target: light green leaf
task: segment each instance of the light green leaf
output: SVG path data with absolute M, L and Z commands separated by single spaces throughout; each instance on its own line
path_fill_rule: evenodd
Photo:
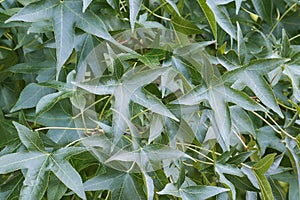
M 83 8 L 82 12 L 86 12 L 85 11 L 92 1 L 93 0 L 83 0 Z
M 85 182 L 84 185 L 85 191 L 89 191 L 106 190 L 113 190 L 116 188 L 114 187 L 119 187 L 119 183 L 122 181 L 124 175 L 122 172 L 114 170 L 110 170 L 105 173 L 106 174 L 101 174 L 94 177 Z
M 153 200 L 154 198 L 154 185 L 153 180 L 147 173 L 143 173 L 144 180 L 146 187 L 147 195 L 147 199 L 149 200 Z
M 216 2 L 212 0 L 208 0 L 207 3 L 210 8 L 214 14 L 216 21 L 221 28 L 228 34 L 233 38 L 236 39 L 236 29 L 233 25 L 230 18 L 229 14 L 226 12 L 223 11 L 227 9 L 225 8 L 222 9 L 222 8 L 216 4 Z
M 48 155 L 45 154 L 40 152 L 27 152 L 29 153 L 23 152 L 19 152 L 17 153 L 13 153 L 5 155 L 1 157 L 0 158 L 0 174 L 3 174 L 15 171 L 20 169 L 29 168 L 35 169 L 39 168 L 48 156 Z
M 215 16 L 211 9 L 209 7 L 206 2 L 206 0 L 198 0 L 198 4 L 199 4 L 207 19 L 212 30 L 215 40 L 217 40 L 217 26 Z
M 20 199 L 23 200 L 34 199 L 39 200 L 43 198 L 45 192 L 47 187 L 48 187 L 49 174 L 50 174 L 47 168 L 48 166 L 48 159 L 46 159 L 38 169 L 35 169 L 30 167 L 27 172 L 25 178 L 22 189 L 21 188 Z
M 239 134 L 240 133 L 248 133 L 254 135 L 255 135 L 255 131 L 254 124 L 251 119 L 248 113 L 238 106 L 231 106 L 230 109 L 230 111 L 232 119 L 233 126 Z
M 236 15 L 238 15 L 241 5 L 243 1 L 244 0 L 235 0 L 236 8 Z
M 178 15 L 180 16 L 180 13 L 175 3 L 171 0 L 164 0 L 164 2 L 167 2 L 174 10 L 177 14 Z
M 158 137 L 160 136 L 163 130 L 164 126 L 164 120 L 162 116 L 157 114 L 154 114 L 152 115 L 153 117 L 150 123 L 150 133 L 148 141 L 148 145 L 149 144 Z
M 175 184 L 171 183 L 168 183 L 163 190 L 162 190 L 158 192 L 157 193 L 157 194 L 162 195 L 169 195 L 167 194 L 180 198 L 181 196 L 181 195 L 178 188 L 177 188 Z
M 102 95 L 109 94 L 113 94 L 115 97 L 115 102 L 113 108 L 115 112 L 113 119 L 114 144 L 116 144 L 120 139 L 127 127 L 133 127 L 129 119 L 130 118 L 129 107 L 130 100 L 134 98 L 136 92 L 139 92 L 142 87 L 149 84 L 155 80 L 161 75 L 171 69 L 166 67 L 162 67 L 164 68 L 159 68 L 137 71 L 134 69 L 127 72 L 121 79 L 117 81 L 114 77 L 101 77 L 98 84 L 96 79 L 82 83 L 75 83 L 75 85 L 84 89 L 94 94 Z M 138 102 L 147 102 L 146 107 L 153 108 L 153 105 L 148 103 L 151 101 L 152 103 L 154 99 L 138 99 Z M 169 112 L 167 112 L 167 115 L 176 118 Z M 148 98 L 147 95 L 143 97 Z M 157 109 L 153 110 L 158 112 Z
M 174 114 L 170 112 L 168 108 L 162 103 L 160 99 L 159 99 L 155 96 L 146 90 L 144 89 L 139 89 L 133 94 L 132 101 L 133 101 L 147 108 L 151 111 L 160 115 L 168 117 L 177 121 L 179 120 L 174 116 Z
M 266 156 L 253 165 L 252 168 L 255 169 L 253 170 L 262 174 L 266 173 L 270 167 L 273 163 L 274 159 L 276 155 L 275 153 L 271 154 L 270 154 Z
M 281 152 L 285 151 L 285 147 L 283 143 L 281 142 L 281 138 L 277 136 L 277 134 L 271 127 L 267 126 L 266 127 L 262 127 L 258 130 L 256 132 L 257 142 L 260 148 L 261 155 L 263 155 L 265 152 L 267 148 L 271 148 L 277 150 Z
M 173 102 L 186 105 L 195 105 L 202 101 L 206 100 L 210 105 L 212 109 L 212 115 L 213 127 L 217 136 L 218 142 L 219 140 L 224 151 L 229 150 L 229 137 L 231 130 L 231 120 L 230 113 L 228 107 L 227 102 L 231 102 L 236 104 L 241 107 L 248 110 L 265 110 L 260 106 L 253 100 L 244 93 L 232 89 L 225 85 L 218 69 L 210 63 L 207 57 L 203 55 L 202 57 L 204 64 L 202 68 L 202 75 L 206 85 L 202 85 L 198 86 L 188 93 L 184 95 Z
M 21 109 L 31 108 L 36 106 L 37 102 L 44 96 L 53 92 L 53 89 L 41 86 L 35 83 L 30 83 L 32 84 L 29 84 L 23 89 L 17 102 L 11 110 L 12 113 Z
M 250 62 L 246 65 L 240 68 L 236 69 L 224 74 L 221 78 L 227 82 L 246 85 L 250 88 L 265 105 L 275 111 L 279 116 L 283 116 L 275 98 L 275 96 L 270 86 L 267 81 L 261 76 L 281 66 L 286 60 L 281 59 L 273 58 L 271 59 L 259 59 Z
M 13 122 L 13 123 L 17 130 L 22 143 L 25 145 L 28 150 L 38 151 L 43 152 L 44 150 L 44 146 L 42 141 L 40 137 L 38 132 L 34 132 L 29 129 L 26 127 L 16 122 Z
M 269 154 L 260 160 L 252 166 L 252 168 L 257 179 L 262 193 L 263 197 L 264 200 L 273 200 L 274 198 L 271 187 L 265 175 L 265 174 L 268 170 L 272 164 L 276 155 L 275 153 L 273 154 Z
M 47 95 L 42 97 L 38 102 L 36 106 L 36 115 L 38 116 L 45 112 L 49 111 L 56 103 L 63 99 L 70 97 L 72 97 L 73 93 L 74 92 L 66 92 L 60 91 L 55 93 L 49 94 Z
M 7 22 L 15 21 L 36 22 L 46 19 L 52 19 L 54 28 L 56 46 L 57 62 L 57 78 L 61 69 L 61 68 L 71 54 L 74 46 L 75 33 L 74 26 L 82 29 L 89 33 L 95 35 L 104 39 L 112 39 L 105 27 L 105 25 L 100 18 L 91 11 L 87 10 L 83 13 L 83 6 L 81 0 L 66 0 L 62 1 L 52 0 L 47 1 L 40 1 L 32 3 L 26 6 L 6 21 Z
M 139 12 L 141 8 L 142 2 L 142 0 L 129 0 L 129 4 L 130 16 L 130 21 L 131 29 L 133 32 L 135 25 L 136 20 L 137 22 L 137 17 Z
M 57 156 L 54 155 L 54 156 L 50 158 L 53 164 L 50 170 L 54 173 L 57 178 L 69 188 L 77 194 L 80 198 L 85 199 L 86 199 L 86 194 L 85 196 L 82 180 L 79 174 L 73 167 L 70 163 L 64 160 L 61 160 L 61 158 Z
M 167 165 L 171 163 L 171 161 L 187 156 L 188 157 L 185 153 L 180 151 L 161 144 L 149 144 L 149 145 L 134 151 L 125 151 L 121 150 L 116 153 L 104 162 L 108 164 L 113 161 L 132 162 L 137 163 L 142 170 L 148 172 L 157 170 L 163 167 L 161 162 L 164 161 L 163 165 Z
M 87 65 L 89 65 L 93 73 L 96 77 L 100 75 L 101 73 L 99 69 L 99 66 L 101 62 L 100 56 L 97 53 L 99 42 L 96 37 L 91 35 L 91 34 L 86 33 L 81 35 L 76 35 L 75 42 L 76 43 L 75 48 L 77 52 L 78 61 L 77 68 L 76 81 L 83 80 L 84 80 L 85 73 L 86 71 Z
M 166 186 L 162 191 L 158 192 L 157 193 L 161 195 L 166 194 L 167 194 L 181 198 L 184 200 L 204 200 L 214 196 L 221 193 L 228 191 L 228 189 L 218 187 L 210 186 L 192 186 L 184 188 L 177 189 L 175 185 L 170 183 L 166 185 Z
M 207 199 L 216 195 L 230 190 L 224 188 L 211 186 L 189 186 L 191 187 L 183 188 L 180 191 L 183 200 L 202 200 Z
M 236 22 L 237 24 L 237 50 L 240 62 L 240 63 L 244 63 L 245 60 L 247 55 L 247 51 L 245 42 L 241 28 L 238 21 Z

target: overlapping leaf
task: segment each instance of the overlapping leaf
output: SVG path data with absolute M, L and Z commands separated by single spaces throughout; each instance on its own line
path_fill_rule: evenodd
M 170 183 L 166 185 L 166 187 L 161 191 L 157 193 L 163 195 L 163 194 L 167 194 L 178 197 L 182 198 L 184 200 L 204 200 L 214 196 L 223 192 L 229 191 L 227 189 L 218 187 L 210 186 L 192 186 L 184 188 L 177 189 L 175 185 L 171 183 Z
M 133 174 L 111 170 L 104 174 L 101 174 L 91 179 L 84 183 L 84 187 L 86 191 L 109 190 L 112 192 L 112 198 L 115 199 L 128 199 L 147 200 L 146 195 L 143 191 L 143 183 L 141 177 L 137 174 Z
M 101 77 L 99 81 L 98 79 L 80 83 L 76 83 L 76 85 L 94 94 L 101 95 L 113 94 L 115 98 L 114 108 L 115 112 L 113 121 L 114 137 L 114 143 L 116 144 L 120 139 L 126 129 L 128 125 L 130 128 L 130 115 L 128 106 L 131 100 L 140 103 L 152 111 L 157 113 L 177 120 L 177 118 L 156 98 L 150 94 L 145 93 L 140 89 L 146 85 L 157 79 L 160 75 L 169 70 L 169 68 L 160 68 L 156 69 L 153 69 L 136 72 L 134 70 L 130 71 L 126 74 L 119 80 L 118 80 L 113 77 Z
M 205 84 L 197 86 L 191 91 L 187 94 L 179 98 L 176 102 L 180 104 L 189 105 L 195 105 L 201 103 L 199 102 L 207 101 L 211 107 L 213 111 L 213 119 L 211 119 L 213 122 L 215 131 L 217 135 L 218 140 L 222 146 L 223 150 L 229 150 L 229 143 L 230 145 L 229 137 L 231 130 L 231 120 L 230 113 L 228 107 L 227 102 L 232 102 L 247 110 L 264 110 L 258 104 L 245 94 L 228 87 L 224 83 L 217 68 L 211 64 L 207 58 L 203 56 L 204 64 L 202 70 L 202 74 Z
M 84 199 L 86 198 L 84 192 L 81 178 L 76 170 L 65 160 L 67 156 L 70 156 L 84 151 L 84 149 L 73 147 L 62 149 L 52 153 L 48 153 L 44 148 L 43 143 L 37 132 L 33 132 L 23 125 L 14 122 L 15 127 L 17 128 L 20 139 L 28 151 L 14 153 L 3 156 L 0 159 L 1 166 L 0 169 L 1 174 L 15 171 L 19 169 L 27 169 L 27 171 L 20 195 L 20 199 L 42 199 L 48 185 L 48 180 L 50 172 L 51 171 L 68 187 L 74 191 L 78 196 Z
M 87 1 L 83 9 L 81 0 L 66 0 L 62 1 L 52 0 L 43 0 L 36 2 L 32 3 L 26 6 L 16 14 L 7 20 L 6 22 L 17 21 L 33 22 L 37 22 L 45 19 L 49 19 L 53 20 L 53 25 L 55 36 L 56 49 L 57 59 L 57 76 L 61 69 L 61 68 L 71 54 L 74 46 L 75 36 L 75 26 L 91 34 L 93 34 L 101 38 L 109 40 L 113 40 L 110 35 L 106 29 L 105 25 L 102 21 L 96 14 L 89 10 L 87 10 L 83 13 L 82 11 L 88 6 Z
M 263 77 L 267 73 L 281 66 L 284 62 L 286 61 L 282 59 L 278 59 L 274 58 L 275 59 L 265 59 L 257 60 L 250 62 L 246 65 L 240 68 L 238 68 L 227 73 L 222 76 L 223 80 L 230 83 L 234 83 L 233 88 L 243 89 L 246 86 L 250 88 L 264 104 L 275 112 L 282 117 L 283 116 L 275 98 L 274 94 L 271 87 Z

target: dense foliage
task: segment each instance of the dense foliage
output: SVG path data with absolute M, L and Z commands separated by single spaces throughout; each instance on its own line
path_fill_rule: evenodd
M 94 0 L 1 0 L 0 12 L 0 199 L 48 200 L 71 199 L 163 199 L 197 200 L 202 199 L 287 199 L 300 200 L 300 166 L 299 162 L 300 128 L 300 2 L 296 0 Z

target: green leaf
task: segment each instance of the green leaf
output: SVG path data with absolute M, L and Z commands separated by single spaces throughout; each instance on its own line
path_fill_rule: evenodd
M 288 150 L 290 161 L 292 165 L 293 170 L 297 180 L 297 184 L 295 184 L 295 190 L 297 190 L 297 192 L 294 192 L 298 194 L 298 199 L 300 196 L 300 175 L 299 177 L 300 171 L 299 156 L 298 151 L 299 153 L 299 148 L 297 146 L 294 141 L 287 137 L 285 140 L 286 146 Z
M 179 189 L 177 188 L 175 184 L 171 183 L 168 183 L 163 190 L 162 190 L 158 192 L 157 193 L 157 194 L 162 195 L 167 195 L 167 194 L 177 197 L 179 197 L 180 199 L 181 195 Z
M 130 16 L 130 21 L 131 29 L 133 32 L 135 25 L 136 20 L 137 22 L 137 17 L 139 12 L 141 8 L 142 2 L 142 0 L 129 0 L 129 4 Z
M 78 172 L 74 169 L 70 163 L 64 160 L 61 160 L 61 157 L 58 155 L 53 155 L 55 156 L 51 157 L 51 161 L 53 164 L 53 165 L 50 170 L 54 173 L 57 178 L 65 185 L 76 193 L 80 198 L 85 199 L 86 199 L 86 194 L 85 196 L 82 180 Z
M 168 3 L 177 14 L 178 15 L 180 16 L 180 13 L 175 3 L 171 0 L 163 0 L 163 1 Z
M 287 75 L 290 79 L 292 84 L 293 90 L 293 94 L 298 101 L 300 101 L 300 88 L 299 84 L 300 78 L 300 71 L 299 66 L 298 64 L 294 64 L 290 65 L 289 64 L 285 66 L 284 69 L 283 73 Z
M 114 154 L 108 159 L 104 162 L 107 164 L 114 161 L 130 162 L 137 163 L 142 170 L 148 172 L 154 171 L 159 169 L 163 167 L 163 165 L 167 165 L 171 163 L 173 160 L 177 160 L 181 157 L 188 157 L 185 153 L 175 149 L 173 149 L 165 145 L 159 144 L 150 144 L 138 150 L 130 151 L 128 151 L 120 150 Z M 161 162 L 164 161 L 164 163 Z
M 263 110 L 260 106 L 245 94 L 241 92 L 232 89 L 223 84 L 223 78 L 221 78 L 220 73 L 216 67 L 211 64 L 206 56 L 202 56 L 203 61 L 204 65 L 202 69 L 203 78 L 207 86 L 201 85 L 196 87 L 187 94 L 182 96 L 173 103 L 177 103 L 187 105 L 195 105 L 205 100 L 209 103 L 213 111 L 213 126 L 219 140 L 224 151 L 229 150 L 229 135 L 231 131 L 231 120 L 230 113 L 228 107 L 227 102 L 231 102 L 236 104 L 245 109 L 250 110 Z
M 177 189 L 181 188 L 181 187 L 185 180 L 186 176 L 185 171 L 185 167 L 182 161 L 179 161 L 179 165 L 180 163 L 179 168 L 180 166 L 179 175 L 176 183 Z
M 72 97 L 73 93 L 74 92 L 64 92 L 60 91 L 55 93 L 54 93 L 43 96 L 38 102 L 36 106 L 36 115 L 38 116 L 45 112 L 46 112 L 52 108 L 56 103 L 63 99 L 70 97 Z
M 131 123 L 129 119 L 129 104 L 131 99 L 134 98 L 136 92 L 139 92 L 142 87 L 149 84 L 155 80 L 166 71 L 170 70 L 170 68 L 164 67 L 163 68 L 151 69 L 136 72 L 135 70 L 128 71 L 118 82 L 114 77 L 110 78 L 108 77 L 100 78 L 100 83 L 97 83 L 97 79 L 81 83 L 75 83 L 75 85 L 84 89 L 94 94 L 102 95 L 107 94 L 114 94 L 115 98 L 114 109 L 115 113 L 113 117 L 114 141 L 114 145 L 118 142 L 123 134 L 127 126 L 131 127 Z M 157 101 L 152 95 L 152 99 L 146 99 L 149 97 L 144 96 L 145 99 L 139 95 L 142 99 L 138 99 L 138 102 L 145 102 L 148 104 L 144 105 L 150 109 L 158 110 L 151 104 L 149 102 Z M 168 115 L 174 117 L 170 112 L 166 111 Z M 160 108 L 162 108 L 162 103 L 158 103 L 161 105 Z
M 258 189 L 252 185 L 252 184 L 247 177 L 243 176 L 244 177 L 235 176 L 228 174 L 227 173 L 226 177 L 229 181 L 233 183 L 236 187 L 244 191 L 250 191 L 259 192 L 259 189 Z
M 16 173 L 5 182 L 0 185 L 0 198 L 4 200 L 17 199 L 18 199 L 22 185 L 24 179 L 21 173 Z
M 269 154 L 260 160 L 252 166 L 252 168 L 257 179 L 262 193 L 263 197 L 264 200 L 270 200 L 274 199 L 274 198 L 271 187 L 265 175 L 265 174 L 268 170 L 272 164 L 276 155 L 275 153 L 273 154 Z
M 199 4 L 207 19 L 213 33 L 215 40 L 217 40 L 217 26 L 215 16 L 211 9 L 209 7 L 206 2 L 206 0 L 198 0 L 198 4 Z
M 87 9 L 83 14 L 82 10 L 84 10 L 81 0 L 66 0 L 62 1 L 52 0 L 47 1 L 40 1 L 32 3 L 26 6 L 6 21 L 7 22 L 15 21 L 36 22 L 46 19 L 52 19 L 54 28 L 56 48 L 57 60 L 57 78 L 62 67 L 71 54 L 74 46 L 75 34 L 74 25 L 81 29 L 89 33 L 105 39 L 111 40 L 112 39 L 105 26 L 101 19 L 91 11 Z M 87 6 L 87 3 L 84 4 Z
M 174 114 L 170 112 L 168 108 L 155 96 L 146 90 L 144 89 L 139 89 L 141 90 L 137 90 L 133 95 L 132 100 L 133 101 L 147 108 L 153 112 L 170 118 L 175 120 L 178 121 L 178 120 L 174 115 Z
M 202 33 L 202 30 L 192 22 L 178 15 L 174 15 L 171 20 L 171 21 L 173 25 L 175 30 L 184 34 L 189 35 L 193 34 Z
M 20 195 L 20 199 L 24 200 L 29 199 L 35 199 L 39 200 L 43 198 L 45 192 L 47 187 L 48 187 L 49 173 L 48 168 L 47 170 L 48 164 L 48 159 L 46 159 L 38 169 L 33 169 L 35 168 L 29 167 L 27 172 L 23 184 Z
M 257 138 L 257 142 L 260 148 L 260 149 L 262 156 L 265 152 L 267 148 L 270 148 L 275 149 L 281 152 L 285 151 L 285 147 L 281 140 L 277 135 L 275 131 L 270 127 L 266 126 L 268 127 L 261 127 L 256 133 Z
M 181 190 L 181 195 L 183 200 L 202 200 L 207 199 L 221 193 L 228 191 L 228 189 L 223 188 L 219 187 L 209 186 L 189 186 L 191 187 L 183 188 Z
M 37 102 L 44 96 L 53 92 L 53 90 L 49 88 L 41 86 L 35 83 L 30 83 L 32 84 L 29 84 L 23 89 L 17 102 L 11 110 L 12 113 L 21 109 L 31 108 L 36 106 Z
M 221 193 L 228 191 L 228 189 L 218 187 L 210 186 L 193 186 L 182 188 L 181 188 L 178 190 L 174 184 L 169 183 L 169 184 L 165 185 L 167 186 L 161 191 L 157 193 L 161 195 L 166 194 L 168 194 L 173 196 L 180 197 L 184 200 L 204 200 L 214 196 Z
M 67 190 L 67 188 L 56 176 L 52 174 L 50 177 L 47 193 L 47 199 L 50 200 L 57 200 L 61 199 L 63 195 L 64 195 Z
M 290 42 L 287 34 L 285 30 L 283 28 L 282 30 L 282 39 L 281 54 L 282 57 L 289 58 L 291 56 L 292 50 L 290 46 Z
M 154 185 L 153 180 L 147 173 L 143 173 L 144 181 L 146 186 L 147 192 L 147 199 L 150 200 L 154 199 Z
M 13 125 L 11 121 L 6 119 L 3 115 L 2 111 L 0 109 L 0 136 L 2 139 L 0 141 L 0 148 L 4 147 L 5 146 L 18 140 L 18 136 L 14 126 Z
M 236 24 L 237 23 L 237 50 L 239 57 L 240 63 L 244 63 L 245 59 L 248 60 L 246 59 L 247 53 L 247 51 L 245 42 L 241 28 L 237 20 Z
M 270 24 L 272 24 L 273 12 L 273 4 L 272 0 L 251 0 L 253 4 L 256 11 L 261 18 Z
M 112 199 L 130 199 L 145 200 L 146 196 L 144 192 L 143 191 L 143 184 L 142 179 L 137 175 L 139 174 L 134 174 L 112 170 L 108 170 L 105 174 L 101 174 L 91 179 L 84 183 L 86 192 L 87 191 L 106 190 L 110 190 L 112 193 Z
M 42 164 L 48 156 L 43 153 L 39 152 L 30 152 L 26 153 L 22 152 L 17 152 L 19 153 L 13 153 L 5 155 L 1 157 L 0 158 L 0 174 L 3 174 L 15 171 L 20 169 L 27 168 L 32 168 L 34 169 L 42 165 Z

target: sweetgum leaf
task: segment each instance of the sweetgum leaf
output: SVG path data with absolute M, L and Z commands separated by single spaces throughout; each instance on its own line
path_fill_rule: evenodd
M 55 37 L 56 50 L 57 62 L 57 78 L 62 66 L 63 66 L 71 54 L 74 46 L 75 34 L 74 25 L 81 29 L 89 33 L 108 40 L 112 40 L 112 38 L 108 32 L 105 25 L 101 19 L 93 12 L 91 10 L 87 10 L 83 13 L 82 11 L 86 9 L 88 4 L 85 0 L 84 9 L 81 0 L 66 0 L 62 1 L 52 0 L 46 1 L 40 1 L 31 3 L 27 5 L 16 14 L 7 20 L 6 23 L 13 21 L 36 22 L 46 19 L 50 19 L 53 20 L 53 25 Z

